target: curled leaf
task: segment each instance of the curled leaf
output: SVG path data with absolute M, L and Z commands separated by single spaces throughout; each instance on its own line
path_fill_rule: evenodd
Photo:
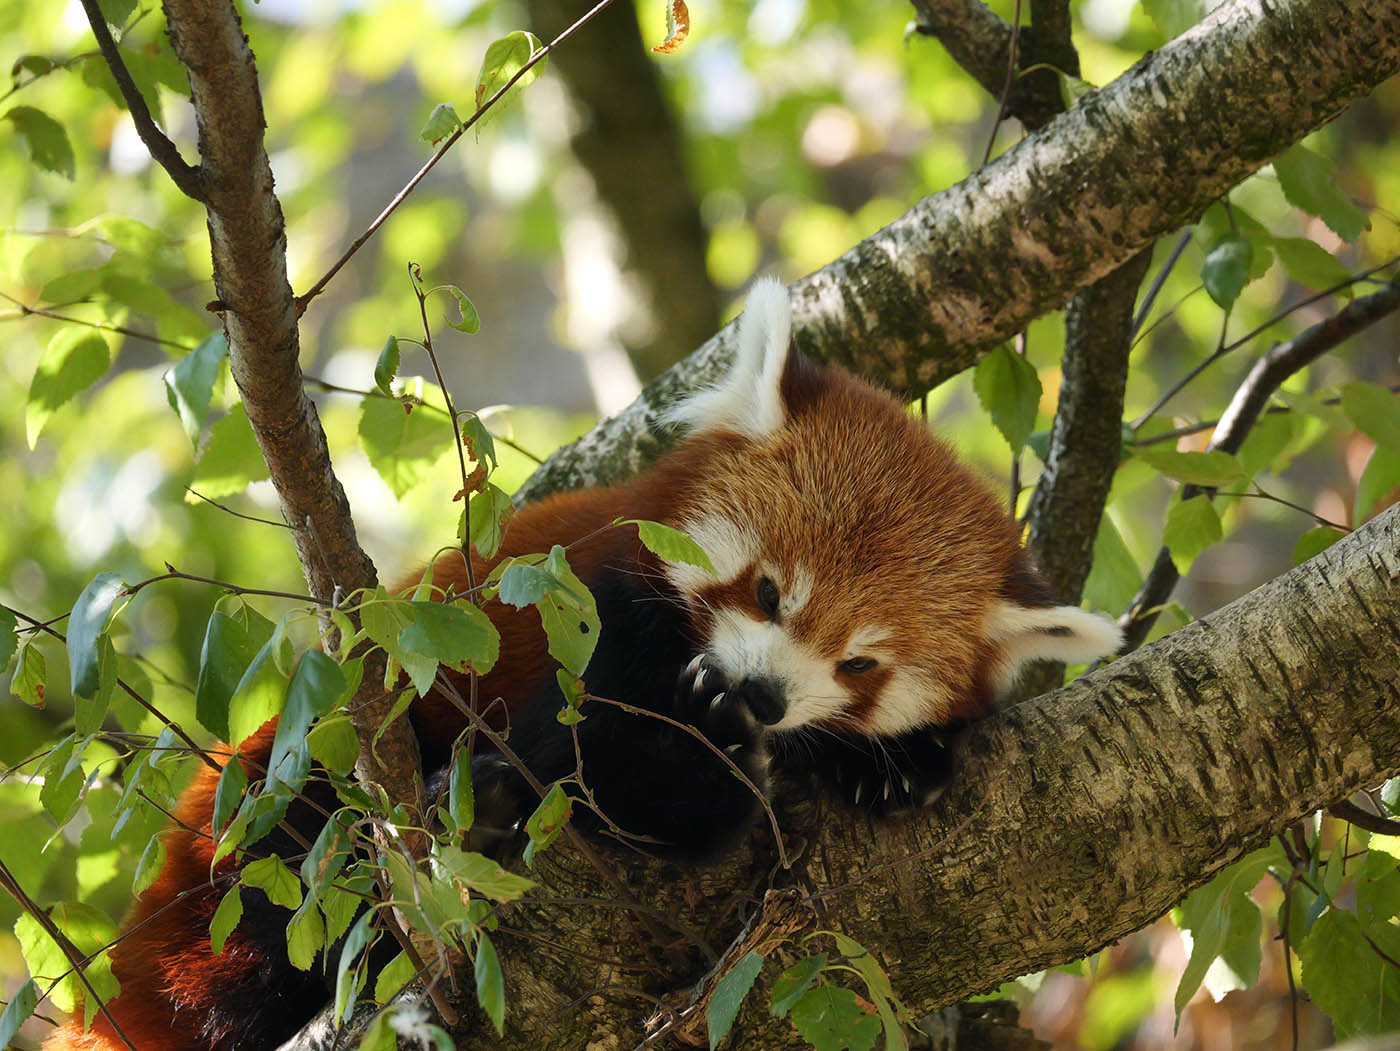
M 689 12 L 684 0 L 671 0 L 667 12 L 667 39 L 661 44 L 650 48 L 655 53 L 671 54 L 677 52 L 688 36 L 691 28 Z

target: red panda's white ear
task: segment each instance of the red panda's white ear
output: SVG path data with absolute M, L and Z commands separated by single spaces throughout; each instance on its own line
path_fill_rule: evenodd
M 790 343 L 791 309 L 787 288 L 774 278 L 765 278 L 754 284 L 739 322 L 735 360 L 726 377 L 714 386 L 698 392 L 672 407 L 665 415 L 665 421 L 681 424 L 696 432 L 723 429 L 755 439 L 770 435 L 784 423 L 785 415 L 780 389 Z
M 997 603 L 989 613 L 984 626 L 985 636 L 1001 650 L 1002 658 L 994 677 L 994 687 L 999 692 L 1009 688 L 1025 665 L 1036 659 L 1055 660 L 1070 664 L 1080 664 L 1113 654 L 1121 646 L 1122 634 L 1117 625 L 1108 619 L 1074 606 L 1029 607 L 1003 600 Z

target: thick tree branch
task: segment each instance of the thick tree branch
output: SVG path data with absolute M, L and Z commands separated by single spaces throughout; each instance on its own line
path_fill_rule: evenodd
M 1057 599 L 1078 604 L 1093 560 L 1093 550 L 1099 524 L 1122 450 L 1121 425 L 1136 293 L 1152 257 L 1146 249 L 1122 267 L 1075 296 L 1066 314 L 1066 343 L 1059 397 L 1045 465 L 1029 505 L 1027 543 Z M 1034 696 L 1063 683 L 1063 666 L 1054 662 L 1035 666 L 1018 686 L 1023 696 Z
M 375 567 L 358 543 L 345 494 L 334 474 L 318 414 L 303 389 L 296 314 L 287 275 L 285 226 L 263 140 L 264 118 L 254 59 L 231 0 L 166 0 L 164 6 L 174 52 L 188 72 L 198 130 L 215 287 L 229 345 L 230 368 L 275 486 L 312 596 L 338 604 L 349 592 L 377 584 Z M 367 656 L 362 687 L 350 711 L 362 744 L 360 775 L 381 783 L 394 799 L 414 805 L 421 799 L 416 742 L 405 720 L 389 728 L 372 751 L 368 745 L 391 709 L 392 697 L 383 694 L 383 653 Z
M 878 824 L 805 803 L 786 813 L 783 827 L 806 847 L 791 877 L 774 881 L 800 888 L 798 907 L 811 909 L 811 929 L 830 927 L 857 937 L 885 963 L 901 996 L 917 1014 L 983 991 L 1018 973 L 1081 957 L 1151 921 L 1224 866 L 1302 816 L 1400 770 L 1400 510 L 1390 510 L 1317 558 L 1173 635 L 1041 699 L 1009 709 L 973 727 L 964 743 L 961 775 L 936 809 L 899 824 Z M 656 995 L 700 978 L 703 962 L 690 975 L 629 975 L 596 960 L 637 960 L 608 911 L 524 900 L 502 922 L 522 937 L 497 936 L 512 1004 L 504 1043 L 480 1033 L 459 1047 L 584 1047 L 610 1033 L 615 1047 L 634 1047 L 653 1008 L 646 1000 L 592 993 L 621 983 Z M 769 884 L 773 868 L 766 833 L 756 832 L 751 845 L 715 868 L 680 873 L 663 865 L 628 864 L 629 889 L 722 941 L 735 933 Z M 594 876 L 569 850 L 556 848 L 537 859 L 535 872 L 552 895 L 567 896 L 587 886 Z M 800 1037 L 760 1008 L 741 1016 L 733 1047 L 799 1048 Z
M 1081 99 L 1073 108 L 959 185 L 923 200 L 898 220 L 793 287 L 796 343 L 814 358 L 837 362 L 913 395 L 926 390 L 971 364 L 985 351 L 1195 216 L 1219 195 L 1400 69 L 1400 4 L 1367 5 L 1361 0 L 1232 0 L 1190 32 L 1144 59 L 1116 81 Z M 550 458 L 521 493 L 526 500 L 552 490 L 621 479 L 655 456 L 665 444 L 656 416 L 680 393 L 717 377 L 730 360 L 734 328 L 730 325 L 684 363 L 659 376 L 632 407 Z
M 1312 326 L 1290 340 L 1273 346 L 1253 367 L 1217 423 L 1208 449 L 1237 453 L 1276 390 L 1290 376 L 1372 324 L 1400 309 L 1400 275 L 1382 289 L 1353 301 L 1335 315 Z M 1123 619 L 1125 652 L 1144 642 L 1164 603 L 1168 600 L 1180 575 L 1167 547 L 1161 548 L 1148 574 Z M 1182 488 L 1182 501 L 1211 490 L 1188 484 Z

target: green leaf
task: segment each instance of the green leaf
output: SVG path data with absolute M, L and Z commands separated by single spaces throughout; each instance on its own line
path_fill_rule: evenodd
M 1223 236 L 1214 243 L 1206 255 L 1199 274 L 1209 295 L 1221 308 L 1230 309 L 1249 280 L 1254 251 L 1252 242 L 1246 237 L 1231 233 Z
M 648 550 L 666 562 L 690 564 L 704 569 L 713 576 L 716 572 L 707 553 L 687 534 L 682 531 L 657 522 L 641 520 L 627 520 L 624 524 L 636 524 L 641 542 Z
M 1311 559 L 1348 534 L 1331 526 L 1321 525 L 1308 530 L 1300 536 L 1292 551 L 1292 564 L 1296 566 Z
M 24 140 L 34 163 L 41 169 L 59 174 L 70 180 L 75 176 L 75 159 L 73 150 L 64 127 L 45 112 L 29 106 L 15 106 L 4 114 L 2 118 L 14 124 L 16 131 Z
M 462 122 L 451 103 L 441 103 L 434 107 L 420 133 L 420 140 L 435 145 L 462 127 Z M 376 369 L 376 379 L 378 374 Z
M 302 655 L 287 687 L 286 700 L 281 712 L 272 748 L 266 766 L 269 779 L 283 779 L 280 770 L 295 744 L 304 746 L 307 733 L 313 721 L 332 710 L 347 691 L 348 682 L 339 664 L 320 650 L 310 649 Z
M 415 975 L 415 969 L 409 957 L 401 951 L 379 974 L 375 986 L 374 998 L 376 1003 L 382 1005 L 387 1004 Z
M 338 717 L 319 722 L 310 731 L 307 740 L 311 755 L 323 766 L 339 774 L 348 775 L 359 758 L 359 740 L 348 718 Z
M 124 27 L 137 4 L 137 0 L 98 0 L 98 6 L 108 24 L 117 29 Z
M 438 852 L 437 864 L 442 874 L 466 885 L 473 892 L 498 901 L 514 901 L 536 885 L 533 880 L 512 873 L 505 869 L 496 861 L 481 854 L 462 850 L 448 843 Z
M 212 426 L 208 439 L 198 461 L 191 486 L 207 497 L 214 498 L 242 492 L 250 482 L 267 479 L 270 475 L 241 402 Z
M 234 930 L 241 919 L 243 911 L 239 884 L 234 884 L 221 900 L 210 922 L 210 935 L 211 949 L 214 955 L 221 955 L 228 936 Z
M 326 887 L 320 899 L 320 907 L 326 923 L 326 944 L 334 944 L 343 935 L 360 912 L 366 897 L 372 893 L 374 885 L 373 877 L 366 871 L 357 871 L 355 875 Z
M 26 980 L 12 996 L 0 1017 L 0 1047 L 8 1047 L 21 1026 L 33 1013 L 37 1006 L 39 996 L 37 987 L 32 980 Z
M 1265 413 L 1259 418 L 1236 455 L 1245 478 L 1251 478 L 1263 470 L 1280 471 L 1289 459 L 1284 454 L 1299 433 L 1299 421 L 1292 413 Z
M 0 606 L 0 669 L 5 668 L 18 647 L 18 637 L 17 633 L 18 623 L 16 616 L 7 608 Z
M 486 613 L 470 603 L 447 603 L 414 601 L 406 604 L 412 620 L 398 635 L 399 645 L 408 651 L 430 657 L 443 664 L 465 671 L 470 668 L 484 675 L 495 664 L 499 650 L 499 635 Z
M 22 700 L 36 708 L 43 708 L 46 704 L 46 659 L 41 651 L 31 642 L 20 649 L 15 673 L 11 683 L 11 692 Z
M 549 592 L 536 604 L 548 641 L 548 651 L 555 660 L 577 677 L 582 677 L 599 638 L 601 623 L 593 597 L 568 565 L 563 547 L 555 544 L 544 566 L 563 586 Z
M 1134 450 L 1135 456 L 1164 475 L 1184 483 L 1200 486 L 1216 487 L 1240 480 L 1245 476 L 1237 457 L 1219 450 L 1207 452 L 1181 452 L 1150 447 L 1140 447 Z
M 562 831 L 571 813 L 572 802 L 560 783 L 555 783 L 549 789 L 539 805 L 526 822 L 526 830 L 529 840 L 523 852 L 523 859 L 528 867 L 533 867 L 533 859 L 536 854 L 549 846 Z
M 504 977 L 497 954 L 488 936 L 484 932 L 479 935 L 474 961 L 474 969 L 478 1002 L 491 1020 L 498 1034 L 503 1036 L 505 1002 Z
M 262 890 L 273 904 L 289 909 L 297 909 L 303 901 L 301 884 L 294 873 L 275 853 L 267 857 L 250 862 L 242 870 L 239 881 L 244 885 Z
M 229 726 L 228 743 L 235 748 L 281 711 L 287 692 L 288 680 L 277 668 L 274 652 L 281 639 L 275 634 L 258 651 L 240 679 L 229 702 L 228 717 Z
M 1302 967 L 1302 983 L 1311 998 L 1334 1022 L 1337 1040 L 1346 1040 L 1354 1036 L 1400 1030 L 1400 972 L 1385 963 L 1367 941 L 1355 913 L 1329 907 L 1317 920 L 1297 950 Z
M 973 383 L 980 402 L 1010 446 L 1013 454 L 1019 453 L 1026 443 L 1033 429 L 1042 391 L 1041 383 L 1034 367 L 1004 343 L 986 354 L 978 364 L 974 373 Z
M 510 495 L 493 483 L 487 482 L 484 489 L 470 496 L 468 508 L 468 519 L 471 543 L 484 559 L 493 559 L 498 552 L 505 525 L 513 511 L 513 505 Z
M 515 31 L 495 41 L 487 48 L 479 74 L 475 94 L 475 103 L 478 110 L 498 91 L 543 47 L 538 38 L 526 31 Z M 543 72 L 547 59 L 541 59 L 515 83 L 510 92 L 501 98 L 493 109 L 498 112 Z
M 221 365 L 228 355 L 228 345 L 224 332 L 215 332 L 207 337 L 163 375 L 168 403 L 178 415 L 189 438 L 196 446 L 207 418 L 214 386 L 218 378 Z
M 763 965 L 763 957 L 755 951 L 750 951 L 735 964 L 717 983 L 709 1004 L 706 1017 L 709 1047 L 713 1051 L 729 1032 L 741 1005 L 751 988 Z
M 69 736 L 57 745 L 50 753 L 45 766 L 45 777 L 40 793 L 40 802 L 59 826 L 64 825 L 75 810 L 85 782 L 85 774 L 81 764 L 81 754 L 74 755 L 77 738 Z
M 75 604 L 68 620 L 67 644 L 72 692 L 78 697 L 93 697 L 100 684 L 100 659 L 99 638 L 104 635 L 112 615 L 113 606 L 125 593 L 125 587 L 118 574 L 107 572 L 98 575 L 87 585 Z
M 1225 868 L 1209 884 L 1194 891 L 1178 908 L 1176 915 L 1178 926 L 1192 933 L 1191 956 L 1176 992 L 1175 1003 L 1178 1016 L 1202 982 L 1216 959 L 1223 956 L 1238 978 L 1251 986 L 1257 979 L 1261 951 L 1260 944 L 1262 925 L 1260 912 L 1250 893 L 1276 858 L 1278 849 L 1271 848 L 1256 852 Z
M 248 778 L 242 763 L 236 756 L 228 759 L 223 768 L 216 790 L 211 817 L 211 829 L 216 835 L 222 832 L 230 818 L 236 813 L 242 804 L 248 785 Z
M 807 957 L 790 967 L 775 981 L 770 1000 L 771 1012 L 778 1018 L 784 1018 L 793 1005 L 811 988 L 820 972 L 827 964 L 827 954 L 819 954 Z
M 1273 238 L 1272 243 L 1285 270 L 1294 281 L 1305 287 L 1320 291 L 1342 285 L 1351 279 L 1350 271 L 1334 256 L 1314 241 L 1304 238 Z M 1349 289 L 1342 289 L 1342 295 L 1349 296 Z
M 456 829 L 460 833 L 471 829 L 474 822 L 474 796 L 470 757 L 466 750 L 459 748 L 454 753 L 448 779 L 448 813 Z
M 57 929 L 65 935 L 83 957 L 96 956 L 84 969 L 85 975 L 103 1001 L 110 1000 L 119 993 L 119 984 L 112 974 L 109 953 L 102 948 L 112 941 L 116 932 L 114 922 L 98 909 L 82 903 L 60 902 L 49 909 L 49 919 Z M 15 922 L 14 931 L 31 976 L 40 983 L 67 975 L 47 990 L 48 997 L 61 1011 L 72 1012 L 79 1003 L 84 1003 L 88 1017 L 97 1011 L 80 979 L 70 971 L 68 959 L 59 946 L 32 916 L 25 914 Z
M 291 919 L 287 928 L 287 949 L 289 962 L 299 970 L 309 971 L 325 944 L 325 932 L 323 920 L 313 898 L 307 898 Z
M 1400 451 L 1394 451 L 1377 445 L 1370 456 L 1358 482 L 1353 506 L 1353 521 L 1358 523 L 1366 520 L 1380 509 L 1381 502 L 1400 486 Z
M 401 359 L 399 343 L 396 337 L 391 335 L 387 340 L 379 356 L 373 373 L 376 387 L 389 397 L 393 397 L 392 385 L 400 366 Z
M 1209 546 L 1223 538 L 1222 521 L 1206 494 L 1198 494 L 1182 502 L 1174 502 L 1168 514 L 1163 533 L 1163 543 L 1169 549 L 1173 562 L 1183 576 L 1188 572 L 1196 557 Z
M 561 725 L 571 726 L 583 721 L 584 716 L 580 709 L 582 703 L 587 697 L 584 683 L 564 668 L 558 668 L 556 672 L 556 680 L 566 705 L 557 713 L 556 719 Z
M 561 581 L 544 568 L 521 561 L 510 563 L 501 575 L 498 587 L 498 600 L 519 609 L 538 603 L 550 592 L 564 587 Z
M 439 665 L 436 659 L 406 650 L 399 642 L 399 633 L 412 622 L 408 603 L 404 600 L 388 598 L 381 588 L 376 594 L 374 600 L 366 603 L 361 610 L 361 626 L 368 636 L 385 650 L 391 658 L 386 673 L 385 689 L 393 689 L 398 676 L 397 664 L 408 674 L 419 696 L 425 695 L 432 686 Z
M 55 412 L 82 391 L 87 389 L 107 372 L 110 362 L 108 345 L 101 335 L 75 325 L 61 329 L 50 339 L 35 371 L 28 394 L 25 411 L 26 437 L 30 448 L 34 447 L 47 422 Z
M 313 896 L 320 897 L 352 858 L 352 837 L 351 829 L 354 819 L 347 811 L 340 811 L 323 824 L 311 849 L 303 860 L 300 869 L 301 879 Z
M 196 716 L 200 724 L 221 740 L 229 737 L 228 717 L 230 700 L 243 676 L 256 657 L 265 639 L 255 639 L 241 621 L 215 609 L 208 622 L 202 647 L 195 696 Z
M 1274 160 L 1273 167 L 1287 201 L 1304 212 L 1320 217 L 1331 230 L 1348 243 L 1354 242 L 1371 225 L 1365 215 L 1337 185 L 1335 168 L 1332 162 L 1299 143 Z
M 871 1051 L 882 1029 L 880 1018 L 863 1007 L 855 993 L 848 989 L 830 986 L 818 986 L 811 989 L 792 1006 L 790 1015 L 794 1024 L 803 1037 L 819 1051 Z
M 366 911 L 351 929 L 342 946 L 338 957 L 335 987 L 334 1018 L 341 1022 L 347 1021 L 354 1008 L 358 991 L 362 988 L 365 974 L 364 969 L 358 966 L 359 959 L 375 935 L 372 929 L 373 913 Z
M 138 897 L 153 885 L 163 869 L 166 858 L 166 850 L 163 837 L 155 836 L 150 839 L 139 860 L 132 885 L 132 897 Z
M 116 672 L 117 658 L 113 644 L 109 636 L 102 634 L 97 641 L 98 686 L 90 696 L 74 695 L 74 728 L 77 733 L 85 735 L 96 733 L 101 729 L 116 691 Z
M 1347 415 L 1357 427 L 1392 454 L 1400 454 L 1400 403 L 1395 394 L 1375 384 L 1362 382 L 1353 382 L 1341 387 L 1341 405 Z
M 460 318 L 456 323 L 448 319 L 448 324 L 452 329 L 469 334 L 474 334 L 480 330 L 480 317 L 474 305 L 461 289 L 454 285 L 447 284 L 435 287 L 432 291 L 447 291 L 456 299 L 459 310 Z
M 473 460 L 491 470 L 497 468 L 498 462 L 493 436 L 476 413 L 466 413 L 460 423 L 464 441 Z
M 362 402 L 358 433 L 364 451 L 378 474 L 399 498 L 425 479 L 434 463 L 452 447 L 453 437 L 451 426 L 446 418 L 421 406 L 368 394 Z M 436 387 L 429 390 L 440 400 Z

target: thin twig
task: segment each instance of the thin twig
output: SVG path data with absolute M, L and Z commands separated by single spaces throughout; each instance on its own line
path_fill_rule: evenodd
M 1209 449 L 1237 453 L 1274 392 L 1290 376 L 1361 331 L 1400 308 L 1400 275 L 1380 290 L 1357 299 L 1331 317 L 1312 326 L 1290 340 L 1274 346 L 1259 359 L 1237 391 L 1215 429 Z M 1180 576 L 1167 548 L 1163 545 L 1138 592 L 1120 622 L 1124 630 L 1124 653 L 1142 644 Z M 1183 500 L 1203 492 L 1210 495 L 1210 488 L 1185 485 L 1180 493 Z
M 999 97 L 998 109 L 980 167 L 985 167 L 989 161 L 999 128 L 1007 114 L 1009 101 L 1015 80 L 1018 51 L 1022 4 L 1022 0 L 1016 0 L 1010 32 L 1005 82 Z
M 99 48 L 119 88 L 139 136 L 153 158 L 163 167 L 180 190 L 198 203 L 206 203 L 201 171 L 186 162 L 174 144 L 156 125 L 144 99 L 128 72 L 97 0 L 81 0 Z
M 460 138 L 528 72 L 551 52 L 610 5 L 613 0 L 601 0 L 596 5 L 551 41 L 533 54 L 511 78 L 476 110 L 457 130 L 450 134 L 434 154 L 391 200 L 363 233 L 357 237 L 326 273 L 305 293 L 294 299 L 298 318 L 314 298 L 321 293 L 332 278 L 374 234 Z M 85 5 L 96 0 L 84 0 Z
M 235 517 L 252 522 L 273 526 L 284 529 L 291 529 L 286 523 L 265 519 L 239 512 L 210 498 L 186 485 L 186 491 L 197 498 Z
M 46 912 L 28 896 L 5 864 L 0 861 L 0 884 L 43 929 L 64 955 L 73 971 L 116 1034 L 126 1046 L 136 1051 L 136 1046 L 127 1035 L 91 983 L 83 968 L 93 957 L 84 957 L 63 931 L 56 926 Z
M 187 353 L 192 349 L 184 344 L 127 327 L 88 320 L 58 313 L 51 309 L 42 307 L 32 307 L 8 293 L 0 292 L 0 297 L 16 306 L 17 313 L 0 315 L 0 321 L 18 320 L 35 316 L 132 337 Z
M 1167 259 L 1159 270 L 1147 292 L 1138 311 L 1131 324 L 1130 337 L 1137 334 L 1155 302 L 1166 281 L 1191 239 L 1192 231 L 1188 228 L 1180 233 Z

